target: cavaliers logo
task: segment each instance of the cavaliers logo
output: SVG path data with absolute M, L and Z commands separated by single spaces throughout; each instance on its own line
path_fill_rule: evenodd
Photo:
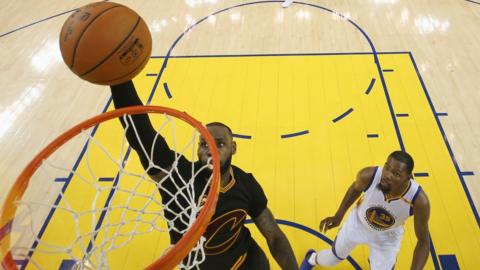
M 381 230 L 385 230 L 391 227 L 395 224 L 395 218 L 385 209 L 381 207 L 375 206 L 377 207 L 372 207 L 366 210 L 366 217 L 365 217 L 367 221 L 374 229 Z
M 222 253 L 226 250 L 235 242 L 239 235 L 241 231 L 242 226 L 247 214 L 243 209 L 237 209 L 221 215 L 214 220 L 210 222 L 204 235 L 207 239 L 204 245 L 206 255 L 214 255 Z M 221 243 L 212 243 L 216 235 L 220 233 L 225 233 L 225 229 L 229 231 L 231 235 L 228 239 L 225 240 Z

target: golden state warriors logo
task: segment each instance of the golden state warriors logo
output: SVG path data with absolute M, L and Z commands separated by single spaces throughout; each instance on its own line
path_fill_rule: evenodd
M 365 217 L 367 221 L 374 229 L 381 230 L 385 230 L 391 227 L 395 224 L 395 219 L 392 214 L 391 214 L 385 209 L 381 207 L 377 206 L 370 208 L 366 210 L 366 217 Z

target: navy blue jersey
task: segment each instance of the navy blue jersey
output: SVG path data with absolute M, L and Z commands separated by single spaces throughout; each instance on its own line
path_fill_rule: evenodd
M 201 265 L 201 269 L 232 269 L 236 264 L 241 265 L 242 256 L 245 256 L 253 241 L 249 229 L 245 227 L 244 222 L 247 217 L 256 218 L 264 211 L 267 205 L 267 199 L 261 187 L 252 174 L 245 172 L 232 164 L 230 172 L 230 180 L 227 185 L 221 188 L 215 212 L 203 236 L 207 239 L 204 244 L 204 250 L 206 255 L 206 259 Z M 191 176 L 192 164 L 188 159 L 181 157 L 177 165 L 178 171 L 184 178 Z M 205 186 L 206 181 L 210 174 L 208 170 L 204 170 L 195 177 L 195 185 L 196 194 L 200 194 L 200 192 Z M 164 190 L 160 189 L 162 200 L 165 198 L 170 201 L 170 209 L 173 203 L 176 204 L 187 201 L 177 200 L 173 201 Z M 171 234 L 173 242 L 178 241 L 182 235 L 174 232 Z M 197 170 L 202 166 L 199 162 L 195 162 L 193 167 Z M 171 215 L 166 218 L 173 218 L 175 215 Z M 185 226 L 180 223 L 175 226 Z M 178 181 L 177 176 L 172 179 Z M 202 198 L 194 198 L 197 200 Z
M 268 262 L 263 252 L 253 240 L 249 231 L 244 225 L 246 217 L 256 218 L 266 209 L 267 199 L 262 189 L 252 174 L 247 173 L 235 166 L 231 166 L 230 180 L 226 186 L 221 188 L 215 212 L 203 236 L 207 239 L 204 245 L 206 259 L 201 265 L 201 269 L 223 269 L 252 268 L 246 265 L 255 265 L 256 270 L 261 265 L 268 267 Z M 161 170 L 151 167 L 149 157 L 145 153 L 151 154 L 153 165 L 169 170 L 175 163 L 175 167 L 170 174 L 159 183 L 159 190 L 162 200 L 165 218 L 173 225 L 169 231 L 171 244 L 178 242 L 187 226 L 192 207 L 191 194 L 195 194 L 194 198 L 196 206 L 204 198 L 199 198 L 212 172 L 207 169 L 199 162 L 192 162 L 171 150 L 163 137 L 156 137 L 156 133 L 147 114 L 139 114 L 126 119 L 120 118 L 120 122 L 126 130 L 126 136 L 131 147 L 136 150 L 142 164 L 149 174 L 158 179 Z M 123 84 L 111 86 L 113 101 L 116 108 L 143 105 L 135 90 L 133 83 L 130 81 Z M 194 185 L 184 184 L 193 177 L 191 173 L 195 173 Z M 137 132 L 128 127 L 135 126 Z
M 219 198 L 215 213 L 210 222 L 204 235 L 207 239 L 204 245 L 204 249 L 207 256 L 205 261 L 201 266 L 202 269 L 231 269 L 239 259 L 246 254 L 253 241 L 249 230 L 245 227 L 244 222 L 248 215 L 252 218 L 258 217 L 266 207 L 267 200 L 262 189 L 252 174 L 247 173 L 235 166 L 232 166 L 230 182 L 220 190 Z

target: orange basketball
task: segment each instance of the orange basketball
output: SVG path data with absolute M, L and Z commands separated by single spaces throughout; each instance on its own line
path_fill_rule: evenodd
M 97 2 L 82 7 L 69 16 L 62 28 L 60 35 L 60 48 L 64 61 L 73 72 L 83 79 L 96 84 L 111 85 L 122 83 L 133 78 L 144 68 L 150 57 L 152 44 L 151 35 L 145 22 L 136 12 L 125 6 L 111 2 Z

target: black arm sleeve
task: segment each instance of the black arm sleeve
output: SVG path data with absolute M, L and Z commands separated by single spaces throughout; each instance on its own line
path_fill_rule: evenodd
M 157 133 L 153 127 L 147 114 L 132 115 L 133 124 L 127 117 L 128 126 L 123 117 L 119 118 L 122 125 L 126 129 L 126 137 L 131 147 L 136 150 L 143 166 L 151 176 L 160 172 L 160 170 L 155 168 L 149 168 L 149 157 L 153 150 L 153 163 L 158 166 L 166 169 L 170 167 L 174 161 L 175 157 L 175 153 L 171 150 L 163 137 L 159 135 L 153 146 L 153 143 L 157 134 Z M 127 82 L 122 84 L 110 86 L 113 100 L 115 108 L 121 108 L 130 106 L 143 105 L 136 91 L 132 81 Z M 137 131 L 138 137 L 133 128 L 134 125 Z M 143 144 L 145 151 L 141 148 Z

